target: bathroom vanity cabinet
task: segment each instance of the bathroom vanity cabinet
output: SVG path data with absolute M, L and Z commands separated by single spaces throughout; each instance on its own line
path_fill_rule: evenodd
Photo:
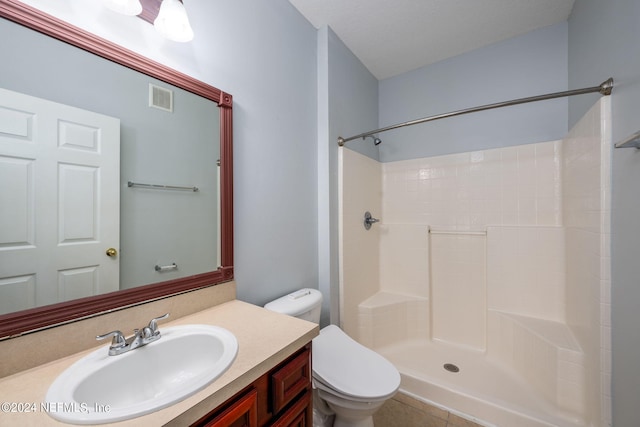
M 236 336 L 240 350 L 235 360 L 223 375 L 198 392 L 177 403 L 142 416 L 118 422 L 118 427 L 159 426 L 280 426 L 312 426 L 311 369 L 311 342 L 319 334 L 318 325 L 270 311 L 258 306 L 233 299 L 164 324 L 164 328 L 183 325 L 215 325 L 226 329 Z M 0 394 L 6 402 L 44 402 L 50 386 L 63 371 L 96 349 L 90 348 L 80 352 L 64 355 L 35 367 L 5 374 L 0 380 Z M 63 342 L 66 348 L 73 345 L 80 331 L 87 336 L 87 340 L 94 341 L 95 332 L 104 329 L 104 324 L 125 325 L 123 314 L 119 312 L 84 321 L 82 328 L 76 323 L 0 342 L 0 372 L 8 360 L 18 354 L 29 356 L 32 349 L 44 342 Z M 0 411 L 0 426 L 42 427 L 47 426 L 56 427 L 62 425 L 44 411 L 21 413 Z M 148 308 L 134 307 L 129 315 L 141 313 L 129 323 L 136 326 L 149 319 L 149 314 L 168 312 L 167 301 L 153 302 L 154 307 Z M 196 292 L 195 296 L 188 294 L 190 304 L 204 297 Z M 213 287 L 223 290 L 224 284 Z M 25 339 L 25 345 L 20 344 Z
M 227 427 L 232 426 L 261 427 L 265 426 L 284 427 L 312 427 L 311 352 L 311 344 L 309 343 L 283 362 L 278 365 L 221 405 L 192 425 L 196 427 Z

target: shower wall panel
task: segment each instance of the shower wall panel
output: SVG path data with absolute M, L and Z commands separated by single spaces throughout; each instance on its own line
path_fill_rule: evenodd
M 565 139 L 563 147 L 563 208 L 566 237 L 567 270 L 566 281 L 567 302 L 566 307 L 567 324 L 571 327 L 585 353 L 588 376 L 586 380 L 587 406 L 592 408 L 594 421 L 599 420 L 602 426 L 611 424 L 611 313 L 610 309 L 611 265 L 610 239 L 611 197 L 610 169 L 612 145 L 610 97 L 602 97 L 574 127 Z
M 431 286 L 432 339 L 481 350 L 486 349 L 486 284 L 485 280 L 486 256 L 486 236 L 454 234 L 430 234 L 430 240 L 432 288 Z
M 340 222 L 339 226 L 341 237 L 339 246 L 340 264 L 340 297 L 341 311 L 340 316 L 342 329 L 353 337 L 358 338 L 357 305 L 377 292 L 380 288 L 379 271 L 379 223 L 365 231 L 363 224 L 365 211 L 370 211 L 374 217 L 381 217 L 381 166 L 377 161 L 348 149 L 341 149 L 339 153 Z
M 383 222 L 380 226 L 380 284 L 381 290 L 419 297 L 428 298 L 429 294 L 429 274 L 428 227 L 421 224 L 388 224 L 383 216 Z
M 487 230 L 487 296 L 489 309 L 560 322 L 565 321 L 565 260 L 564 227 L 522 226 L 489 226 Z

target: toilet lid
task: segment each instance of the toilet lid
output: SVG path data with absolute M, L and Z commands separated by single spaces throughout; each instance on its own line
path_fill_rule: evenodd
M 312 342 L 312 363 L 314 376 L 328 386 L 340 393 L 358 398 L 378 399 L 394 394 L 400 384 L 400 376 L 398 371 L 390 362 L 380 355 L 353 340 L 335 325 L 329 325 L 321 330 L 319 335 Z

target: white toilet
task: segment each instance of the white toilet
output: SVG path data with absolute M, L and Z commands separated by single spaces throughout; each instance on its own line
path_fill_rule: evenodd
M 335 325 L 329 325 L 321 330 L 319 336 L 313 339 L 312 348 L 312 360 L 314 395 L 314 426 L 321 425 L 320 421 L 335 413 L 333 427 L 373 427 L 372 415 L 381 407 L 384 402 L 395 394 L 400 384 L 400 374 L 392 364 L 380 355 L 356 342 Z M 302 289 L 268 303 L 264 308 L 317 323 L 319 323 L 322 300 L 322 294 L 316 289 Z

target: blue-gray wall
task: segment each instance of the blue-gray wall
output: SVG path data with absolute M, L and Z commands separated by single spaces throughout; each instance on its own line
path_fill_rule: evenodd
M 330 118 L 329 118 L 331 145 L 337 148 L 337 140 L 339 136 L 346 137 L 376 128 L 378 124 L 378 81 L 332 31 L 328 28 L 329 61 Z M 366 144 L 361 140 L 357 140 L 348 143 L 349 148 L 378 160 L 378 149 L 373 147 L 373 144 Z
M 360 133 L 359 129 L 369 129 L 377 126 L 378 106 L 378 81 L 343 43 L 330 28 L 324 27 L 318 31 L 318 78 L 319 98 L 318 145 L 319 149 L 318 186 L 319 205 L 318 216 L 319 272 L 319 287 L 325 299 L 321 324 L 334 323 L 339 325 L 339 270 L 338 233 L 338 137 L 353 132 Z M 371 144 L 353 144 L 364 154 L 377 158 L 377 149 Z
M 434 115 L 503 101 L 567 90 L 567 23 L 561 23 L 534 31 L 397 76 L 380 81 L 379 123 L 381 127 Z M 384 162 L 561 139 L 567 133 L 567 99 L 557 99 L 482 112 L 425 123 L 388 132 L 381 134 L 380 159 Z M 368 130 L 360 128 L 356 133 Z
M 613 154 L 612 175 L 612 308 L 612 360 L 613 426 L 618 427 L 635 427 L 640 425 L 640 309 L 640 264 L 637 259 L 640 245 L 640 192 L 637 184 L 640 180 L 640 151 L 633 149 L 614 149 Z M 613 141 L 620 141 L 640 129 L 640 7 L 640 2 L 636 0 L 578 0 L 575 4 L 569 20 L 569 82 L 572 87 L 593 83 L 611 76 L 616 80 L 612 96 L 613 126 Z M 571 98 L 569 106 L 570 125 L 578 120 L 591 105 L 593 96 Z
M 234 95 L 234 204 L 235 274 L 239 299 L 261 305 L 274 298 L 302 287 L 318 288 L 318 202 L 317 95 L 317 31 L 287 0 L 215 1 L 193 1 L 188 4 L 192 26 L 199 29 L 191 47 L 184 48 L 193 58 L 203 79 Z

